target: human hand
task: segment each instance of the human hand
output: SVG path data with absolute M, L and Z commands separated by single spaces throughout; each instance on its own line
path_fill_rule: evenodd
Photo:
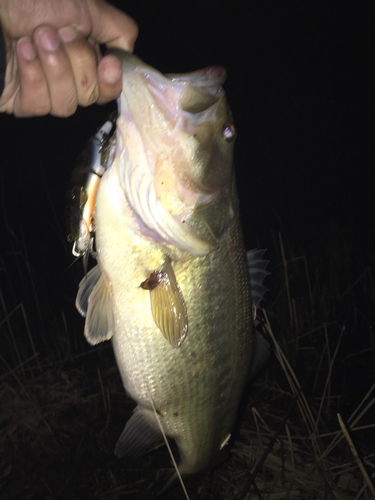
M 4 90 L 0 98 L 0 112 L 12 113 L 20 117 L 44 115 L 50 113 L 56 116 L 65 117 L 74 113 L 78 105 L 87 106 L 95 102 L 102 104 L 116 98 L 120 94 L 122 86 L 120 61 L 112 55 L 101 57 L 99 43 L 132 51 L 138 32 L 137 24 L 128 16 L 103 0 L 0 0 L 0 16 L 6 51 L 6 69 Z

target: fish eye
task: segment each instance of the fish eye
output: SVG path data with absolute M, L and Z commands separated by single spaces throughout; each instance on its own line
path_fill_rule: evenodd
M 222 136 L 226 142 L 231 143 L 232 141 L 233 143 L 236 138 L 236 130 L 233 124 L 228 122 L 223 125 L 221 133 L 222 133 Z

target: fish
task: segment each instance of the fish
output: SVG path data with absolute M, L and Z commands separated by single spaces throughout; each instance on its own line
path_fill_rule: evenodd
M 163 74 L 131 53 L 116 49 L 110 49 L 121 60 L 123 88 L 118 101 L 119 112 L 112 147 L 113 160 L 102 176 L 95 197 L 95 240 L 97 265 L 90 270 L 80 283 L 75 305 L 85 320 L 84 335 L 91 345 L 110 339 L 126 393 L 138 404 L 116 444 L 115 453 L 119 456 L 141 456 L 174 439 L 180 459 L 170 482 L 202 473 L 217 463 L 232 434 L 241 398 L 253 365 L 254 311 L 264 293 L 262 282 L 266 273 L 261 250 L 248 257 L 244 247 L 233 163 L 233 149 L 236 131 L 223 87 L 226 76 L 225 68 L 214 66 L 184 74 Z M 252 262 L 258 296 L 252 301 L 247 258 Z

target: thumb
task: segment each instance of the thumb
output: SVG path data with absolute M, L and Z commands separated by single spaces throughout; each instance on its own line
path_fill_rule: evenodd
M 92 28 L 91 35 L 94 40 L 101 44 L 105 44 L 109 47 L 115 47 L 129 51 L 133 51 L 135 42 L 138 34 L 138 27 L 135 21 L 129 16 L 103 0 L 88 0 L 88 6 L 92 22 Z

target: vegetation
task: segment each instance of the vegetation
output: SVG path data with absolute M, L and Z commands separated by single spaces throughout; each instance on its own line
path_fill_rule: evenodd
M 246 393 L 230 458 L 205 476 L 186 482 L 190 499 L 309 499 L 367 500 L 374 498 L 375 456 L 374 405 L 375 401 L 374 314 L 375 289 L 374 258 L 364 246 L 360 248 L 350 231 L 332 225 L 326 232 L 322 229 L 306 242 L 290 243 L 285 235 L 273 235 L 265 257 L 270 259 L 271 274 L 264 283 L 269 287 L 265 309 L 259 312 L 258 328 L 270 342 L 272 353 L 268 364 L 250 385 Z M 82 272 L 79 262 L 69 272 L 68 300 L 61 300 L 59 311 L 29 260 L 26 245 L 8 232 L 8 250 L 0 263 L 0 382 L 1 402 L 0 423 L 1 469 L 0 490 L 2 499 L 135 499 L 150 498 L 171 472 L 171 462 L 165 449 L 161 449 L 141 459 L 133 460 L 117 459 L 113 453 L 115 443 L 135 405 L 125 396 L 109 343 L 93 348 L 86 344 L 82 333 L 83 325 L 77 314 L 76 321 L 71 319 L 74 306 L 74 289 Z M 183 491 L 178 487 L 165 498 L 184 499 Z

